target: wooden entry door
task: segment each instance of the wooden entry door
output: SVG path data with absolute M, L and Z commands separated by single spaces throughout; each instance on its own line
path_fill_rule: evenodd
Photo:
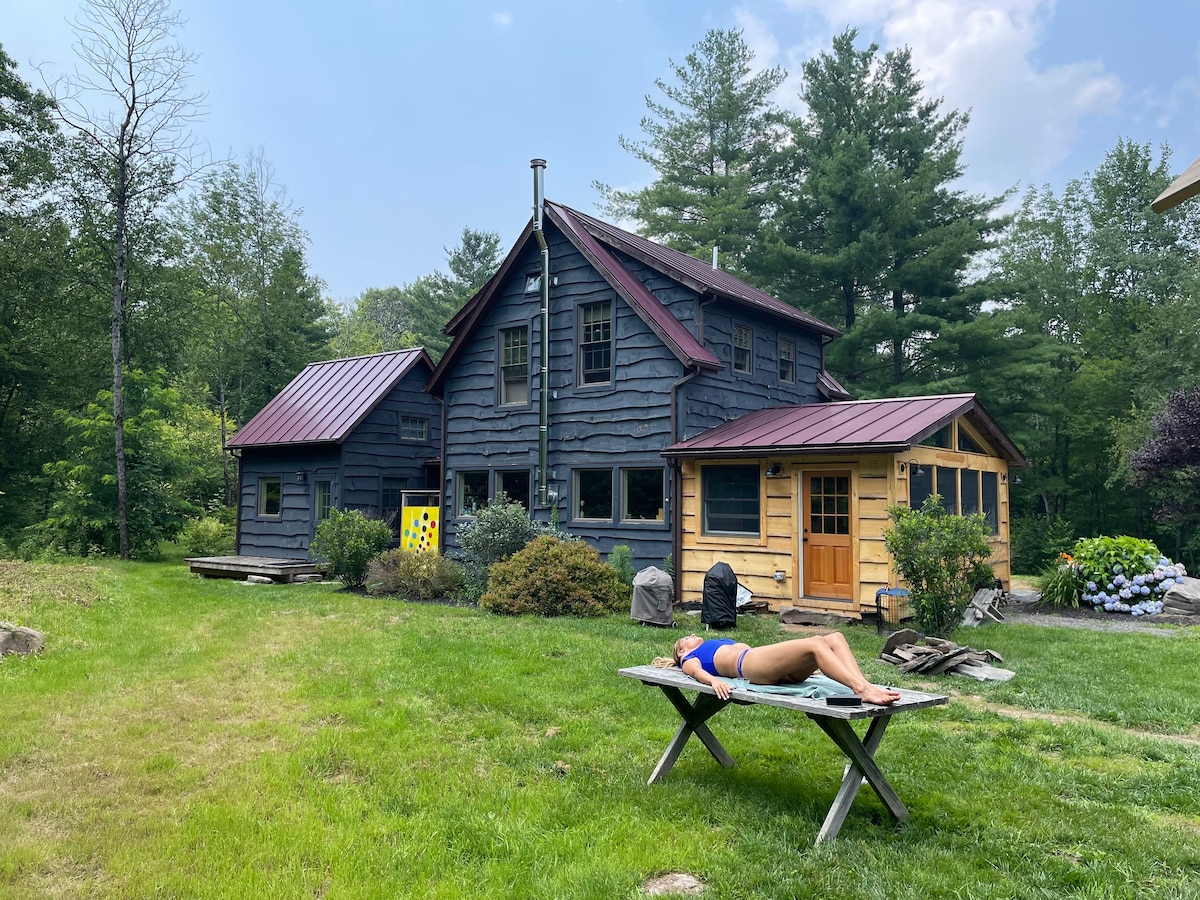
M 845 600 L 852 599 L 852 565 L 851 473 L 847 471 L 832 471 L 805 475 L 803 535 L 804 596 L 817 597 Z

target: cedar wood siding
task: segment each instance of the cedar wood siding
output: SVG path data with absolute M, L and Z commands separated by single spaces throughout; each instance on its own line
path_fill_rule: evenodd
M 314 534 L 315 483 L 319 480 L 332 481 L 332 507 L 361 510 L 368 515 L 379 515 L 383 477 L 405 479 L 410 488 L 425 488 L 425 462 L 437 456 L 440 447 L 441 405 L 422 390 L 429 373 L 425 367 L 414 367 L 371 411 L 340 445 L 332 442 L 275 446 L 246 447 L 241 450 L 238 554 L 242 555 L 309 560 L 308 546 Z M 281 514 L 277 517 L 258 517 L 258 479 L 272 476 L 281 478 Z M 425 418 L 429 423 L 427 442 L 400 441 L 399 423 L 402 416 Z M 307 474 L 304 483 L 297 478 L 299 471 Z
M 818 401 L 816 379 L 820 366 L 820 337 L 816 333 L 720 302 L 705 302 L 694 290 L 618 251 L 611 251 L 695 336 L 703 323 L 703 344 L 727 366 L 723 372 L 699 374 L 680 388 L 676 436 L 671 434 L 671 388 L 690 371 L 550 222 L 545 231 L 551 259 L 549 385 L 549 488 L 557 494 L 559 523 L 606 554 L 616 545 L 627 544 L 633 552 L 635 568 L 660 564 L 671 551 L 671 470 L 660 453 L 671 444 L 765 405 Z M 538 441 L 539 293 L 524 293 L 526 276 L 539 271 L 540 257 L 532 241 L 515 264 L 443 385 L 446 413 L 444 508 L 446 550 L 457 550 L 456 490 L 458 472 L 489 470 L 489 495 L 496 494 L 495 471 L 506 467 L 529 471 L 535 493 Z M 584 387 L 577 385 L 579 306 L 608 300 L 613 308 L 613 379 L 610 384 Z M 498 407 L 498 341 L 501 328 L 529 325 L 530 404 L 519 407 Z M 664 473 L 664 522 L 620 523 L 621 468 L 663 469 Z M 577 508 L 572 473 L 577 468 L 612 468 L 614 520 L 601 522 L 573 520 L 570 512 Z M 748 375 L 732 372 L 732 329 L 734 322 L 754 328 L 754 372 Z M 796 343 L 796 384 L 781 384 L 778 377 L 777 341 L 781 336 Z M 549 521 L 549 511 L 534 509 L 535 518 Z

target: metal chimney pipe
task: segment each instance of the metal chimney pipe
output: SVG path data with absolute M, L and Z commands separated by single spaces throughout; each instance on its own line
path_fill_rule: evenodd
M 540 286 L 541 305 L 540 314 L 539 434 L 537 491 L 539 507 L 549 506 L 548 472 L 549 404 L 548 360 L 549 354 L 549 253 L 543 227 L 544 205 L 543 181 L 546 164 L 545 159 L 535 158 L 529 162 L 534 175 L 534 234 L 538 242 L 541 257 Z

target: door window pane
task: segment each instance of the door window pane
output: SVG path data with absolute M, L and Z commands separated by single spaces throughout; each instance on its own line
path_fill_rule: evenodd
M 850 531 L 849 498 L 849 478 L 845 476 L 814 476 L 809 479 L 809 527 L 812 532 L 818 534 L 827 534 L 848 535 Z

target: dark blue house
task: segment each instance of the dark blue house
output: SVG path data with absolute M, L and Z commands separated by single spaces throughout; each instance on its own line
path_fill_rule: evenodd
M 334 508 L 358 510 L 396 525 L 404 490 L 437 489 L 441 443 L 441 407 L 423 388 L 434 369 L 426 350 L 419 348 L 310 364 L 226 443 L 239 457 L 238 555 L 309 560 L 308 548 L 318 523 Z
M 680 477 L 662 453 L 665 449 L 749 412 L 767 407 L 845 399 L 848 395 L 823 371 L 823 348 L 839 331 L 801 310 L 791 307 L 702 261 L 654 243 L 575 210 L 541 198 L 540 161 L 535 161 L 535 214 L 493 278 L 444 328 L 453 340 L 427 386 L 444 403 L 443 534 L 447 550 L 455 548 L 456 526 L 501 493 L 527 506 L 539 520 L 553 520 L 607 554 L 618 543 L 632 547 L 637 567 L 659 563 L 679 546 Z

